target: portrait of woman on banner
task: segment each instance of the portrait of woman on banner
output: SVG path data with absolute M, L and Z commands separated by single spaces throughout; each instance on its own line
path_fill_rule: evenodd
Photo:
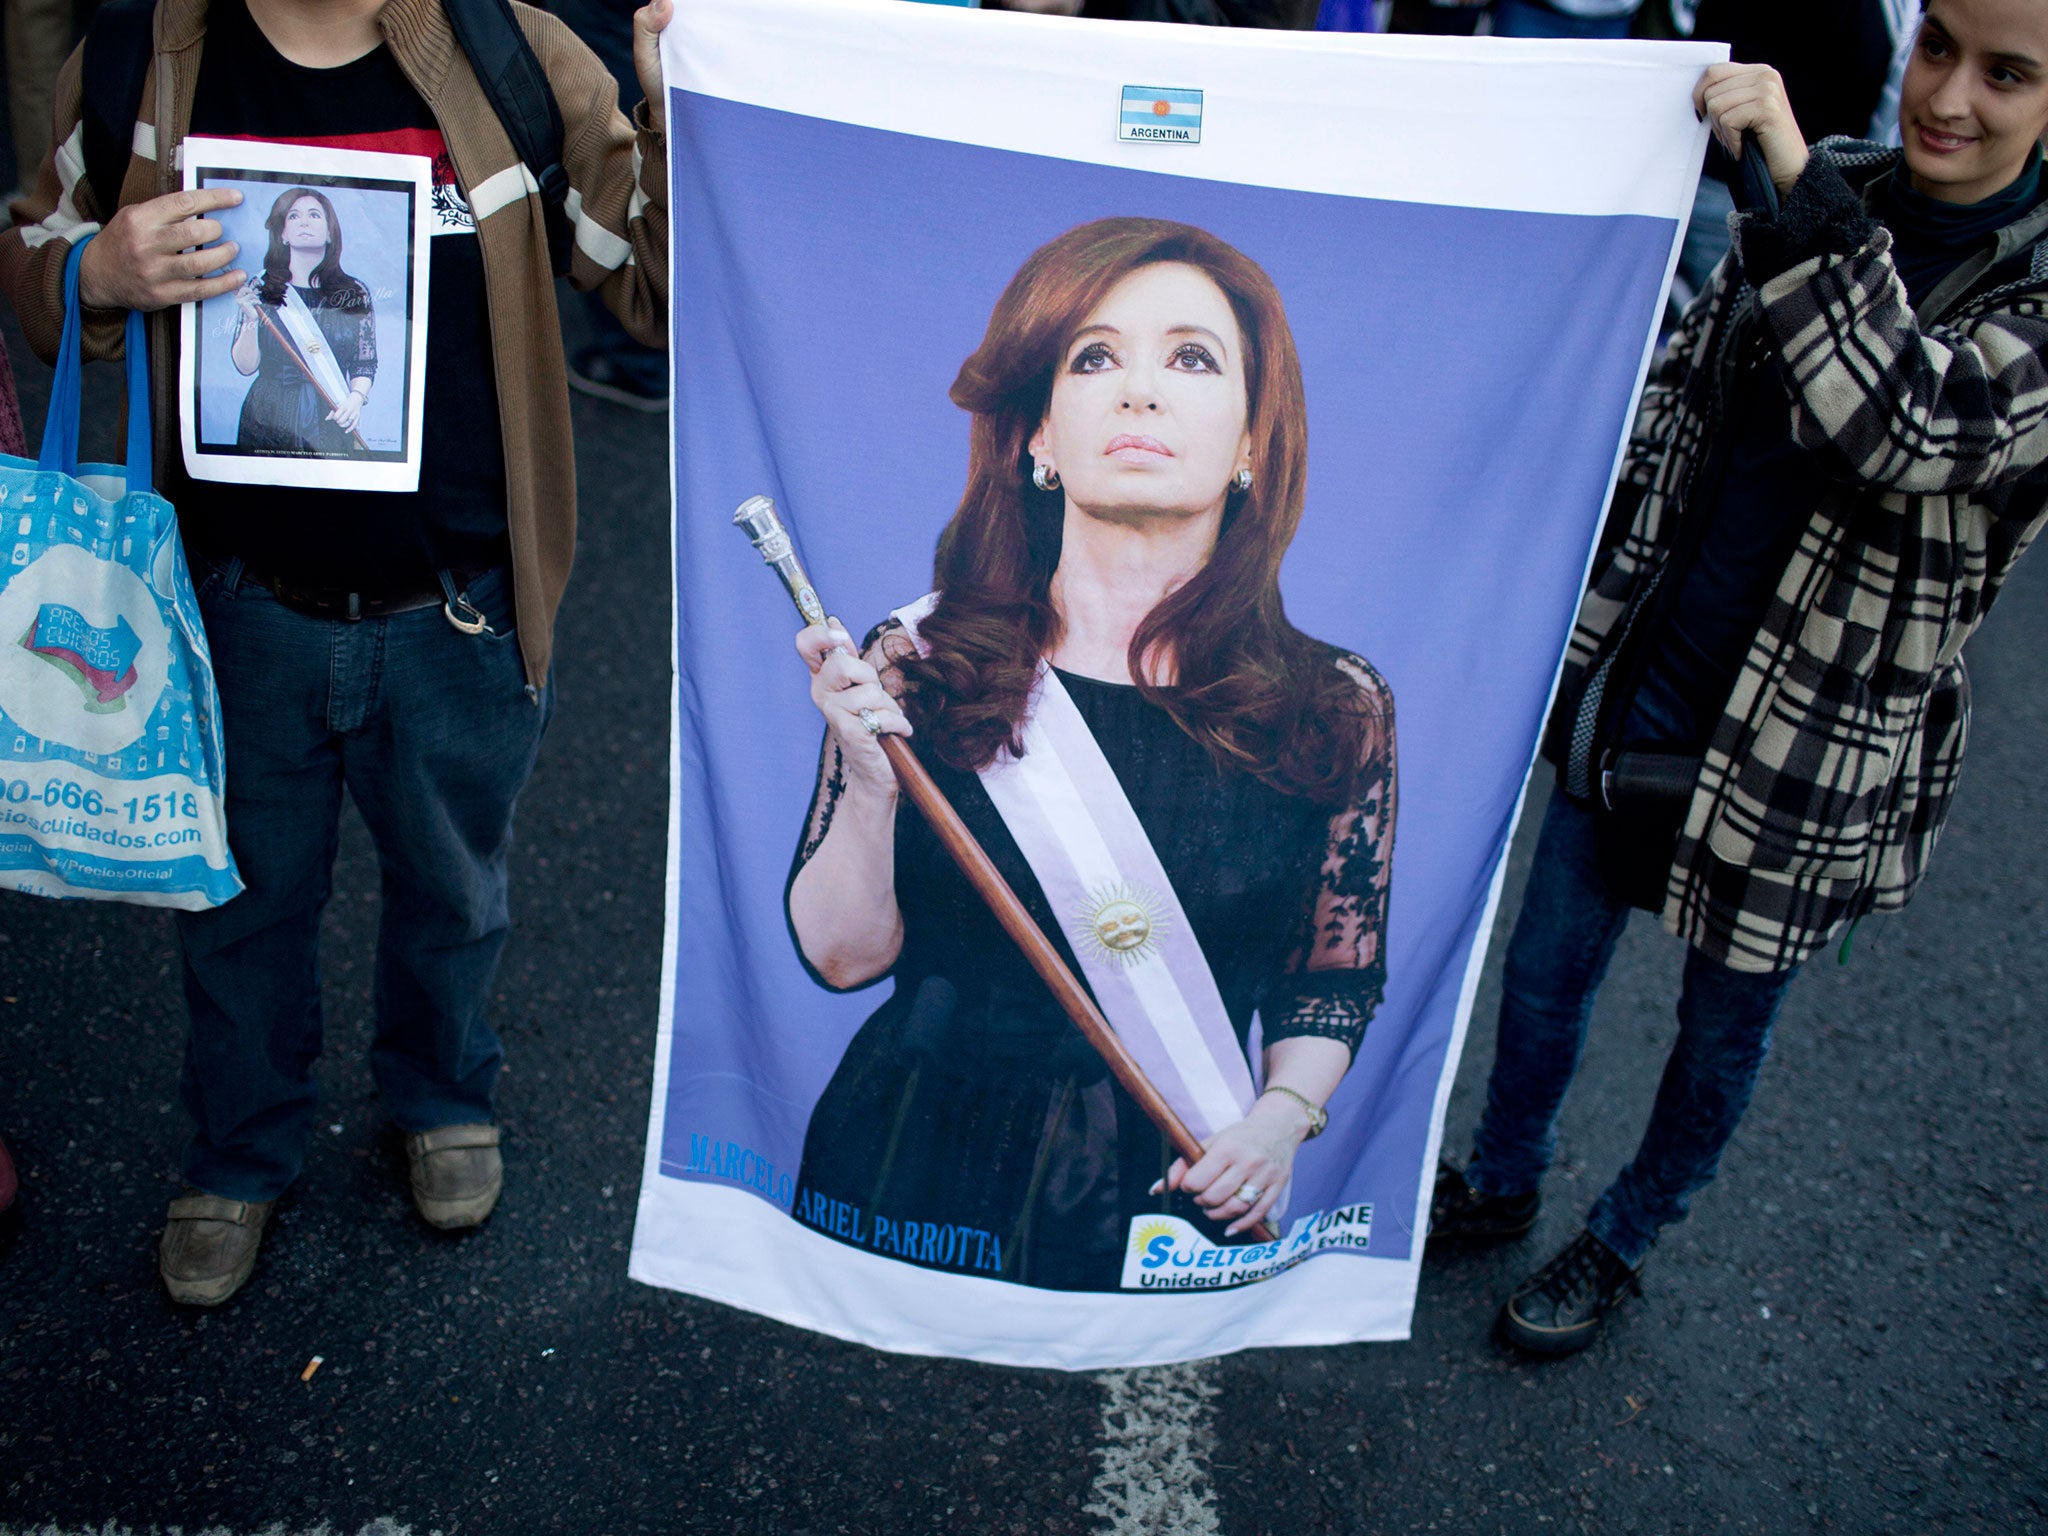
M 1260 266 L 1209 232 L 1169 221 L 1114 217 L 1072 229 L 1036 251 L 1010 281 L 950 394 L 973 417 L 966 493 L 938 541 L 933 597 L 901 609 L 857 651 L 844 631 L 808 628 L 797 639 L 827 728 L 815 791 L 787 887 L 789 928 L 813 978 L 838 991 L 892 978 L 895 992 L 858 1030 L 810 1117 L 792 1214 L 817 1230 L 907 1262 L 1056 1289 L 1116 1290 L 1133 1220 L 1175 1215 L 1217 1243 L 1248 1243 L 1256 1223 L 1283 1219 L 1297 1149 L 1315 1133 L 1383 996 L 1397 790 L 1392 692 L 1366 660 L 1296 631 L 1282 608 L 1279 569 L 1304 511 L 1308 438 L 1301 368 L 1279 293 Z M 878 733 L 902 734 L 1135 1055 L 1152 1039 L 1169 1069 L 1153 1081 L 1207 1147 L 1192 1169 L 1179 1160 L 1003 933 L 921 817 L 901 805 Z
M 229 354 L 237 371 L 256 376 L 243 401 L 235 440 L 238 447 L 282 454 L 331 456 L 352 454 L 365 446 L 356 428 L 375 382 L 378 361 L 374 311 L 368 287 L 342 268 L 343 231 L 329 196 L 307 186 L 293 186 L 278 196 L 264 224 L 269 238 L 261 275 L 242 288 Z

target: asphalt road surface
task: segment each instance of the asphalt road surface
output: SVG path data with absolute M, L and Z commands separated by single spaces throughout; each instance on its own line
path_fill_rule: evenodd
M 1429 1264 L 1410 1343 L 1246 1354 L 1174 1370 L 1075 1376 L 887 1356 L 627 1281 L 626 1262 L 647 1111 L 660 949 L 667 702 L 664 455 L 662 422 L 578 401 L 583 545 L 560 629 L 560 709 L 522 813 L 513 877 L 517 927 L 498 985 L 508 1177 L 502 1207 L 481 1234 L 446 1239 L 418 1222 L 365 1069 L 377 879 L 360 826 L 349 820 L 324 941 L 330 1025 L 319 1141 L 246 1291 L 216 1314 L 172 1309 L 155 1282 L 154 1249 L 184 1130 L 173 1096 L 183 1022 L 169 919 L 133 908 L 0 897 L 0 1126 L 22 1167 L 28 1226 L 0 1267 L 0 1533 L 679 1533 L 1068 1533 L 2020 1531 L 2048 1527 L 2048 1316 L 2044 1005 L 2048 998 L 2048 554 L 2035 555 L 1972 650 L 1978 722 L 1957 813 L 1916 907 L 1860 930 L 1850 965 L 1817 960 L 1792 994 L 1756 1104 L 1715 1185 L 1651 1258 L 1646 1293 L 1585 1356 L 1547 1365 L 1506 1358 L 1489 1339 L 1500 1296 L 1559 1243 L 1634 1144 L 1670 1037 L 1680 950 L 1639 917 L 1603 996 L 1538 1235 L 1508 1251 Z M 1450 1122 L 1462 1148 L 1490 1055 L 1494 985 L 1483 991 Z M 10 332 L 38 426 L 43 378 Z M 1503 912 L 1512 915 L 1536 810 L 1533 802 Z

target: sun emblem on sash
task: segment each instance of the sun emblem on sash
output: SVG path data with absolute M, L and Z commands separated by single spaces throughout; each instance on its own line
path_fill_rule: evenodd
M 1147 887 L 1128 882 L 1118 882 L 1091 890 L 1084 898 L 1074 924 L 1074 936 L 1091 958 L 1125 966 L 1138 965 L 1156 956 L 1167 922 L 1163 901 Z

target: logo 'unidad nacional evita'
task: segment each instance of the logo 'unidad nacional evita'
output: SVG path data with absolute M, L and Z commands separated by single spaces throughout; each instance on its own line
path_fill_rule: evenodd
M 1119 134 L 1120 140 L 1178 143 L 1200 143 L 1204 93 L 1200 89 L 1125 85 L 1122 89 Z
M 1370 1250 L 1374 1209 L 1370 1201 L 1310 1212 L 1292 1221 L 1284 1238 L 1261 1243 L 1217 1244 L 1183 1218 L 1158 1213 L 1131 1219 L 1120 1286 L 1127 1290 L 1174 1291 L 1227 1289 L 1269 1279 L 1320 1253 L 1338 1249 L 1362 1255 Z

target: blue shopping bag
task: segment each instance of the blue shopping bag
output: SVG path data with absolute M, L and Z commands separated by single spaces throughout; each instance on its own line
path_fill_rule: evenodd
M 39 460 L 0 456 L 0 889 L 192 909 L 217 906 L 243 889 L 227 845 L 222 805 L 223 755 L 217 690 L 172 506 L 152 489 L 148 367 L 141 315 L 130 312 L 125 333 L 129 410 L 126 466 L 78 465 L 82 351 L 78 279 L 82 242 L 71 251 L 65 270 L 66 319 Z

